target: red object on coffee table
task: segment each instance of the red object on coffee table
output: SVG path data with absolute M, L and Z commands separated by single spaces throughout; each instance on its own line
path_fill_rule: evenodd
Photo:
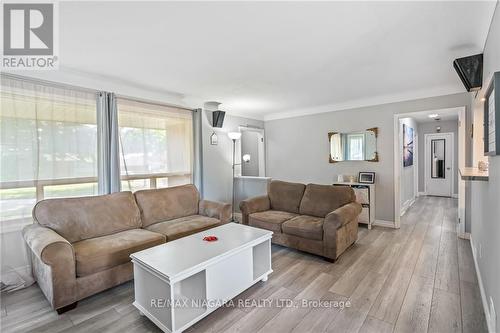
M 203 238 L 204 241 L 213 242 L 211 241 L 216 241 L 219 239 L 215 236 L 207 236 Z

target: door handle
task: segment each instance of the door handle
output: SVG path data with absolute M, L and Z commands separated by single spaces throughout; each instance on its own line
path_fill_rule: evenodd
M 445 169 L 449 170 L 452 168 L 448 167 Z

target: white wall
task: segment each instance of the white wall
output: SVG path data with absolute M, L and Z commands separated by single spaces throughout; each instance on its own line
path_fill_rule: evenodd
M 471 182 L 471 239 L 481 278 L 480 284 L 483 290 L 483 302 L 487 304 L 485 311 L 488 319 L 491 311 L 489 304 L 493 302 L 497 314 L 500 310 L 500 286 L 498 282 L 500 275 L 500 263 L 499 259 L 500 245 L 500 156 L 488 157 L 489 165 L 489 182 Z M 482 113 L 483 102 L 480 100 L 491 79 L 493 73 L 500 70 L 500 7 L 497 3 L 497 7 L 484 51 L 483 89 L 473 101 L 474 109 Z M 483 159 L 482 133 L 480 137 L 475 135 L 475 160 Z M 475 133 L 482 124 L 475 123 Z M 496 322 L 496 330 L 500 329 L 500 323 Z M 496 317 L 491 320 L 496 321 Z
M 376 196 L 376 219 L 394 221 L 394 164 L 393 160 L 394 150 L 394 114 L 467 106 L 468 113 L 470 109 L 470 97 L 468 93 L 456 94 L 366 107 L 277 120 L 266 121 L 265 125 L 267 141 L 267 176 L 277 179 L 307 183 L 311 182 L 329 184 L 334 181 L 337 174 L 356 174 L 360 171 L 376 171 L 376 190 L 379 195 Z M 368 162 L 350 161 L 331 164 L 328 160 L 328 140 L 327 133 L 331 131 L 344 132 L 364 130 L 373 127 L 379 127 L 378 146 L 380 162 Z M 467 141 L 466 149 L 468 153 L 472 142 Z
M 418 125 L 416 121 L 412 118 L 401 118 L 399 126 L 399 146 L 401 151 L 400 156 L 403 156 L 403 124 L 410 127 L 414 129 L 414 150 L 413 165 L 405 167 L 403 165 L 403 161 L 400 161 L 400 165 L 401 169 L 400 174 L 400 202 L 402 211 L 406 210 L 411 204 L 415 198 L 417 194 L 415 186 L 415 180 L 417 176 L 419 156 L 417 139 L 418 135 Z
M 203 187 L 204 191 L 203 196 L 207 199 L 231 203 L 232 191 L 232 142 L 227 135 L 228 132 L 237 131 L 239 126 L 246 126 L 248 125 L 263 128 L 264 124 L 262 121 L 233 116 L 226 114 L 222 128 L 212 128 L 211 124 L 212 120 L 212 112 L 209 110 L 204 110 L 202 116 L 203 177 Z M 210 145 L 210 136 L 215 131 L 218 135 L 218 145 Z M 237 163 L 240 163 L 241 156 L 238 148 L 236 152 Z M 237 173 L 241 173 L 239 169 Z
M 425 192 L 425 134 L 436 133 L 436 126 L 441 126 L 441 133 L 454 133 L 454 167 L 453 182 L 454 194 L 458 194 L 458 176 L 459 172 L 458 165 L 458 120 L 456 121 L 425 122 L 418 124 L 418 138 L 419 154 L 422 158 L 419 159 L 419 166 L 418 170 L 419 174 L 418 179 L 419 179 L 418 192 Z

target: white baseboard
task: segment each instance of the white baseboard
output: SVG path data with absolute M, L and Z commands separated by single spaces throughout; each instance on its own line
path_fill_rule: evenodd
M 377 219 L 371 224 L 375 226 L 376 226 L 392 228 L 396 228 L 394 221 L 381 220 Z
M 426 196 L 428 194 L 425 192 L 418 192 L 417 195 L 418 197 L 422 196 Z M 456 193 L 455 193 L 450 196 L 453 198 L 458 198 L 458 194 Z
M 476 250 L 474 245 L 472 236 L 470 234 L 470 243 L 472 251 L 477 277 L 478 282 L 484 311 L 488 328 L 489 333 L 495 333 L 492 328 L 491 325 L 491 317 L 490 313 L 487 299 L 484 287 L 482 277 L 481 279 L 481 274 L 478 263 Z
M 407 200 L 402 206 L 400 212 L 400 216 L 404 215 L 408 208 L 410 208 L 415 202 L 416 198 L 414 198 Z
M 459 232 L 457 232 L 458 237 L 462 239 L 470 240 L 470 233 L 464 232 L 465 233 Z

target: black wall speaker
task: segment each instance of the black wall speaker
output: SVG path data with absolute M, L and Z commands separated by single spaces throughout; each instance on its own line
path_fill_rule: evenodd
M 468 92 L 480 90 L 482 86 L 483 66 L 483 54 L 478 54 L 471 56 L 465 57 L 454 60 L 453 65 Z
M 225 112 L 223 111 L 214 111 L 212 114 L 212 126 L 218 128 L 222 128 L 223 126 L 224 119 L 225 115 Z

